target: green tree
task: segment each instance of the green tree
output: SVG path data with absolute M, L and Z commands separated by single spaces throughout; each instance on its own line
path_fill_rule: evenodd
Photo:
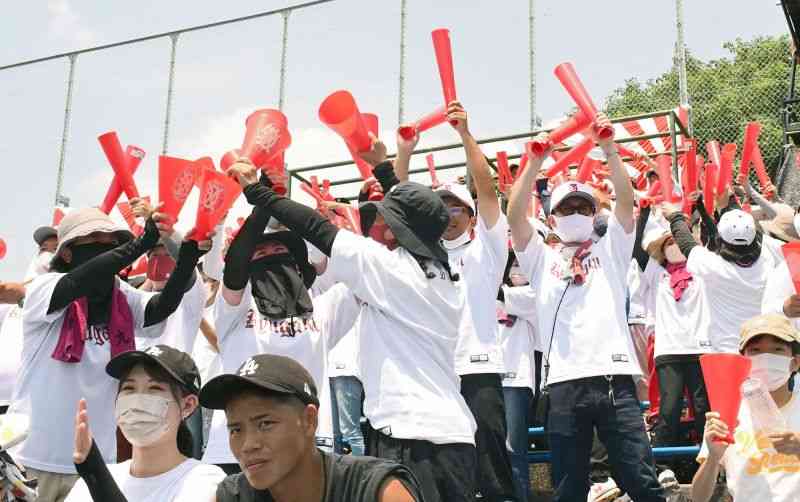
M 781 115 L 782 101 L 787 93 L 791 64 L 789 36 L 759 37 L 749 41 L 739 39 L 722 45 L 730 54 L 720 59 L 705 62 L 687 53 L 687 79 L 694 134 L 705 155 L 705 142 L 717 139 L 721 144 L 735 142 L 741 149 L 745 124 L 750 121 L 759 121 L 762 126 L 759 143 L 767 168 L 774 173 L 779 164 L 783 142 Z M 673 68 L 660 76 L 646 82 L 629 79 L 609 97 L 607 105 L 610 116 L 622 116 L 674 108 L 679 102 L 678 72 Z

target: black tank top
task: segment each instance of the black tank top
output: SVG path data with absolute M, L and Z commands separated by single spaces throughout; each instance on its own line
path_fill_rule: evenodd
M 386 460 L 370 457 L 357 457 L 321 452 L 326 477 L 323 502 L 377 502 L 380 489 L 388 478 L 398 479 L 414 498 L 415 502 L 424 502 L 416 479 L 407 467 Z M 275 502 L 268 490 L 257 490 L 251 487 L 244 474 L 237 474 L 226 477 L 218 486 L 216 497 L 217 502 Z

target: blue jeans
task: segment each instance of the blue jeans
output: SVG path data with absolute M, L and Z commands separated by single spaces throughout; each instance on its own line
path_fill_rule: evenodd
M 665 502 L 664 491 L 657 479 L 652 452 L 646 432 L 632 376 L 618 375 L 608 381 L 606 377 L 591 377 L 553 384 L 549 385 L 550 407 L 548 418 L 548 433 L 552 455 L 552 467 L 553 485 L 556 489 L 553 501 L 585 501 L 589 490 L 590 460 L 594 428 L 597 429 L 598 438 L 606 446 L 612 476 L 621 489 L 637 502 Z M 613 389 L 613 403 L 610 393 Z
M 337 453 L 341 453 L 343 443 L 348 443 L 353 456 L 364 456 L 365 445 L 360 422 L 362 411 L 363 387 L 359 379 L 353 376 L 341 376 L 330 378 L 333 414 L 334 438 Z
M 530 442 L 528 436 L 528 412 L 532 395 L 531 389 L 524 387 L 503 387 L 507 428 L 507 445 L 509 449 L 509 454 L 516 491 L 517 500 L 521 502 L 527 502 L 530 483 L 529 464 L 527 456 Z

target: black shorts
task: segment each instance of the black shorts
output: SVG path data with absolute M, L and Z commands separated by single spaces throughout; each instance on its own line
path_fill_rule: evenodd
M 460 443 L 446 444 L 436 444 L 423 440 L 401 439 L 388 436 L 368 426 L 366 442 L 366 455 L 399 462 L 409 468 L 417 478 L 426 502 L 474 502 L 475 496 L 476 451 L 473 445 Z

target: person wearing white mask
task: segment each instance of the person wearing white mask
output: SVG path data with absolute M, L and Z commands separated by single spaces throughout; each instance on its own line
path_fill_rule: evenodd
M 38 248 L 37 254 L 34 257 L 29 265 L 24 277 L 24 281 L 29 281 L 42 274 L 49 272 L 50 268 L 50 263 L 58 246 L 58 238 L 56 229 L 49 226 L 43 226 L 36 229 L 32 237 Z
M 141 502 L 206 502 L 214 500 L 217 486 L 226 476 L 219 467 L 203 464 L 191 458 L 192 435 L 185 421 L 198 407 L 200 380 L 199 372 L 192 358 L 186 353 L 165 345 L 155 345 L 144 351 L 128 351 L 113 358 L 106 367 L 107 374 L 119 381 L 114 414 L 118 426 L 125 437 L 133 446 L 133 456 L 131 460 L 108 466 L 110 477 L 127 500 Z M 75 447 L 73 455 L 77 470 L 83 479 L 77 482 L 66 498 L 66 502 L 83 502 L 105 500 L 98 497 L 100 492 L 107 493 L 109 480 L 98 487 L 97 463 L 102 461 L 99 450 L 92 438 L 86 401 L 80 400 L 75 421 Z
M 590 186 L 569 180 L 555 188 L 552 195 L 549 222 L 562 242 L 554 248 L 547 246 L 526 218 L 532 187 L 549 151 L 540 157 L 529 152 L 529 166 L 514 183 L 509 203 L 508 218 L 515 253 L 537 296 L 539 304 L 537 320 L 544 356 L 542 388 L 549 402 L 546 425 L 552 453 L 551 462 L 555 501 L 586 500 L 590 487 L 590 456 L 595 428 L 600 440 L 606 447 L 615 482 L 636 502 L 665 501 L 664 490 L 657 480 L 652 453 L 637 398 L 634 377 L 641 374 L 627 324 L 626 307 L 627 275 L 635 238 L 633 213 L 634 196 L 631 184 L 612 138 L 597 140 L 607 159 L 616 195 L 616 207 L 609 218 L 605 235 L 596 242 L 591 241 L 597 205 Z M 595 117 L 596 127 L 611 127 L 610 121 L 601 113 Z M 544 134 L 536 138 L 547 145 L 549 138 Z
M 697 459 L 701 464 L 693 479 L 691 497 L 694 502 L 706 502 L 712 498 L 720 471 L 724 471 L 728 490 L 735 500 L 782 502 L 796 501 L 800 490 L 800 390 L 791 384 L 791 375 L 800 369 L 800 335 L 786 317 L 776 314 L 762 314 L 743 323 L 740 335 L 740 353 L 749 358 L 752 364 L 750 377 L 760 382 L 769 392 L 785 424 L 784 430 L 757 430 L 752 417 L 758 412 L 749 408 L 749 400 L 743 400 L 737 419 L 737 425 L 724 423 L 717 412 L 707 412 L 703 446 Z M 732 429 L 735 443 L 731 444 L 722 441 Z

